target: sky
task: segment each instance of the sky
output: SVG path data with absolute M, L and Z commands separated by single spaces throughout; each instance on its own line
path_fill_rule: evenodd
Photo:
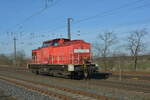
M 150 1 L 148 0 L 0 0 L 0 53 L 8 54 L 13 52 L 13 38 L 16 37 L 17 41 L 17 51 L 23 51 L 29 56 L 31 56 L 31 50 L 39 47 L 42 45 L 42 41 L 54 39 L 54 38 L 67 37 L 67 18 L 72 18 L 71 27 L 72 39 L 82 39 L 86 41 L 91 43 L 95 42 L 97 36 L 101 33 L 107 31 L 112 31 L 116 33 L 118 37 L 120 37 L 124 40 L 127 35 L 129 35 L 129 32 L 133 30 L 145 28 L 150 31 Z M 149 38 L 146 38 L 147 42 L 150 42 Z

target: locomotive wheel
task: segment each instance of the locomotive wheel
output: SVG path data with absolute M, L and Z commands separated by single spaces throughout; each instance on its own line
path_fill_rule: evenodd
M 39 75 L 39 70 L 36 70 L 35 74 L 36 72 L 36 75 Z
M 80 77 L 80 75 L 81 77 L 80 72 L 76 72 L 76 79 L 79 80 L 82 78 Z
M 78 80 L 85 78 L 84 77 L 84 72 L 80 71 L 82 72 L 78 72 Z
M 71 74 L 70 78 L 73 79 L 77 79 L 77 80 L 81 79 L 81 73 L 79 72 L 71 72 Z

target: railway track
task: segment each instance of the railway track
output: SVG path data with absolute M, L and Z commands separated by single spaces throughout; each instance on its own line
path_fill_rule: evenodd
M 123 78 L 121 79 L 130 80 L 135 80 L 139 81 L 137 80 L 142 81 L 140 80 L 145 81 L 150 81 L 150 73 L 146 72 L 148 73 L 144 72 L 146 73 L 142 72 L 123 72 L 121 77 Z M 16 67 L 18 68 L 14 67 L 8 67 L 4 66 L 6 67 L 0 66 L 0 69 L 3 70 L 9 70 L 7 71 L 11 70 L 16 71 L 29 72 L 29 70 L 28 69 L 23 67 L 24 68 Z M 100 72 L 101 76 L 103 75 L 103 76 L 107 73 L 112 73 L 110 76 L 110 77 L 115 78 L 116 78 L 116 79 L 120 77 L 119 72 Z
M 14 78 L 15 77 L 2 76 L 1 74 L 0 79 L 2 80 L 18 86 L 21 87 L 25 88 L 31 91 L 37 92 L 44 95 L 51 97 L 57 98 L 63 100 L 114 100 L 116 99 L 109 98 L 105 96 L 102 96 L 96 95 L 92 93 L 84 92 L 79 90 L 75 90 L 67 88 L 60 87 L 52 85 L 49 85 L 41 83 L 31 81 L 22 79 Z
M 124 75 L 121 76 L 121 78 L 124 79 L 130 80 L 128 79 L 133 80 L 139 80 L 140 81 L 141 80 L 146 81 L 150 81 L 150 75 L 136 75 L 126 74 Z M 120 76 L 119 74 L 115 74 L 110 76 L 113 78 L 119 78 Z
M 116 89 L 125 91 L 133 93 L 143 93 L 145 94 L 150 93 L 150 87 L 149 82 L 147 83 L 144 81 L 137 81 L 139 82 L 133 81 L 131 83 L 129 79 L 128 82 L 125 80 L 121 81 L 115 80 L 117 81 L 113 80 L 95 80 L 93 79 L 88 81 L 80 80 L 71 80 L 67 79 L 59 78 L 52 77 L 51 79 L 57 80 L 57 82 L 62 82 L 66 81 L 70 82 L 68 84 L 73 82 L 75 84 L 82 84 L 87 82 L 88 83 L 88 87 L 92 86 L 96 87 L 100 87 L 99 86 L 108 88 L 112 89 Z M 77 90 L 71 93 L 75 94 L 78 93 L 78 95 L 93 95 L 93 94 L 88 93 L 80 91 L 77 91 Z M 29 72 L 22 72 L 20 69 L 19 71 L 17 70 L 18 73 L 25 75 L 29 77 L 33 75 L 34 74 L 29 74 Z M 67 88 L 57 87 L 59 90 L 64 90 L 68 92 L 72 91 L 71 90 Z M 46 80 L 50 78 L 47 78 L 50 76 L 45 77 L 47 76 L 38 76 Z M 48 85 L 51 88 L 56 87 L 54 86 Z M 97 96 L 96 94 L 94 98 L 97 98 Z M 104 99 L 102 100 L 105 100 L 105 97 L 104 95 Z M 40 83 L 40 84 L 44 84 L 42 83 L 44 82 Z M 29 81 L 28 81 L 29 83 L 31 82 Z M 108 99 L 106 99 L 106 100 L 110 100 Z M 47 84 L 45 84 L 46 85 L 47 87 Z M 35 84 L 37 84 L 36 82 Z M 142 83 L 143 82 L 145 83 Z
M 120 72 L 113 72 L 109 71 L 111 72 L 107 71 L 109 72 L 107 72 L 103 71 L 99 73 L 111 73 L 110 77 L 115 78 L 120 78 L 121 77 L 123 79 L 138 80 L 150 81 L 150 72 L 122 72 L 120 77 Z
M 139 83 L 135 83 L 131 82 L 133 83 L 129 82 L 131 83 L 124 81 L 120 81 L 116 80 L 118 81 L 110 80 L 96 80 L 92 79 L 94 80 L 88 80 L 90 81 L 86 80 L 87 83 L 88 81 L 89 86 L 93 85 L 94 86 L 100 86 L 112 88 L 120 89 L 134 92 L 145 93 L 150 93 L 150 85 L 143 84 Z M 83 80 L 77 81 L 79 80 L 72 80 L 66 79 L 68 80 L 70 81 L 78 84 L 85 83 L 85 81 Z M 56 78 L 57 79 L 61 82 L 61 81 L 65 81 L 67 80 L 62 78 Z M 41 77 L 46 78 L 46 76 L 43 76 Z M 54 78 L 56 77 L 52 77 Z
M 145 85 L 142 84 L 130 83 L 123 81 L 118 81 L 104 80 L 99 81 L 97 80 L 91 80 L 93 81 L 88 83 L 91 84 L 99 86 L 103 86 L 113 88 L 125 90 L 130 91 L 142 93 L 150 93 L 150 85 L 143 84 Z

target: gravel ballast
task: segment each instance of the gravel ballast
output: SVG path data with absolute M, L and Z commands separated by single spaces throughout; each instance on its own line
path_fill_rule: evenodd
M 1 90 L 5 90 L 5 95 L 8 96 L 12 96 L 16 98 L 18 99 L 17 100 L 58 100 L 58 99 L 50 97 L 40 94 L 36 92 L 30 91 L 26 89 L 15 85 L 2 80 L 0 80 L 0 88 Z M 12 100 L 16 100 L 16 99 L 9 99 Z M 1 99 L 4 100 L 8 100 L 6 99 Z
M 0 100 L 16 100 L 18 99 L 12 96 L 7 94 L 5 90 L 4 92 L 4 89 L 0 88 Z

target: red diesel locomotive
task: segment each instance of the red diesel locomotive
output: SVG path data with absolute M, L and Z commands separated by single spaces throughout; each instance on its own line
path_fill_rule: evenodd
M 39 49 L 32 50 L 32 63 L 28 64 L 28 68 L 34 73 L 39 74 L 43 74 L 41 73 L 48 74 L 54 76 L 64 77 L 71 78 L 79 78 L 77 79 L 86 78 L 90 78 L 92 74 L 96 71 L 97 68 L 96 67 L 92 62 L 91 46 L 90 43 L 88 43 L 82 40 L 73 40 L 61 38 L 56 39 L 47 41 L 44 41 L 42 47 L 38 48 Z

